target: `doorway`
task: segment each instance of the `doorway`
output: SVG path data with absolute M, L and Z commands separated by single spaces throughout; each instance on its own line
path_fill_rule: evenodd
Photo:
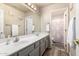
M 64 48 L 64 19 L 63 15 L 56 15 L 58 16 L 53 16 L 50 24 L 50 36 L 51 40 L 55 43 L 60 47 L 63 46 Z

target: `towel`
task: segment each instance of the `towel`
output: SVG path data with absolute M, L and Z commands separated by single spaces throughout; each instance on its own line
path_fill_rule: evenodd
M 12 36 L 17 36 L 18 34 L 18 25 L 12 24 Z
M 72 18 L 70 21 L 68 29 L 67 37 L 67 41 L 70 45 L 71 48 L 74 44 L 73 45 L 73 40 L 76 38 L 74 37 L 75 33 L 74 29 L 75 29 L 74 25 L 75 25 L 73 17 Z

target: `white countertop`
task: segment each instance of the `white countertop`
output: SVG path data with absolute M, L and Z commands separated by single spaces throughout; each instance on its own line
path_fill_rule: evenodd
M 5 43 L 1 43 L 0 46 L 0 56 L 7 56 L 12 54 L 16 52 L 17 52 L 25 47 L 26 47 L 39 40 L 48 35 L 50 34 L 47 33 L 40 33 L 39 36 L 34 35 L 36 34 L 31 34 L 18 37 L 20 38 L 20 41 L 15 43 L 10 43 L 12 44 L 6 45 Z

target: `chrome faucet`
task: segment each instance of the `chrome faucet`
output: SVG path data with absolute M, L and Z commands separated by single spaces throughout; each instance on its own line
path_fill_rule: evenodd
M 19 41 L 19 37 L 17 36 L 15 36 L 15 38 L 14 42 L 18 42 Z
M 6 44 L 7 45 L 11 44 L 10 43 L 10 39 L 8 37 Z
M 0 37 L 1 39 L 5 38 L 5 37 L 3 33 L 4 32 L 0 32 Z
M 11 39 L 9 34 L 6 42 L 6 45 L 10 44 L 10 41 Z

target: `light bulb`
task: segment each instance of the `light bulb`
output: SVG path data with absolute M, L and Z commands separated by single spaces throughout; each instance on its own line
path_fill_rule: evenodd
M 35 6 L 31 5 L 32 8 Z
M 37 8 L 34 8 L 34 10 L 37 10 Z
M 31 6 L 31 3 L 28 3 L 29 6 Z

